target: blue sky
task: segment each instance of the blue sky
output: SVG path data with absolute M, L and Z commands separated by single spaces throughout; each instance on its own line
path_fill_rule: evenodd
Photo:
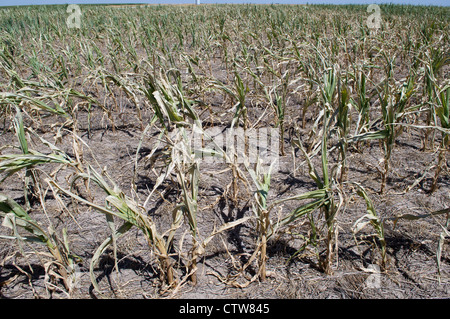
M 450 0 L 201 0 L 202 3 L 275 3 L 298 4 L 311 3 L 309 4 L 320 3 L 345 4 L 369 4 L 373 3 L 377 4 L 384 3 L 407 4 L 420 5 L 427 5 L 450 6 Z M 28 5 L 33 4 L 37 5 L 44 4 L 69 4 L 106 3 L 151 3 L 155 4 L 162 3 L 174 4 L 181 3 L 194 3 L 196 0 L 0 0 L 0 6 L 23 5 Z

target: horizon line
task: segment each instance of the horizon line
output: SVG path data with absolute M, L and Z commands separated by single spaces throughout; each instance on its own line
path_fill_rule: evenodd
M 144 6 L 171 5 L 177 6 L 180 5 L 190 5 L 194 6 L 201 5 L 290 5 L 294 6 L 319 5 L 352 6 L 361 6 L 377 2 L 376 4 L 381 5 L 407 6 L 440 7 L 446 7 L 450 6 L 450 5 L 440 4 L 426 4 L 404 3 L 383 2 L 367 0 L 367 3 L 335 3 L 331 2 L 309 3 L 310 2 L 302 3 L 284 3 L 280 2 L 264 3 L 256 3 L 252 2 L 244 3 L 226 3 L 216 2 L 202 3 L 198 4 L 189 2 L 179 3 L 173 3 L 167 2 L 155 3 L 133 2 L 126 2 L 96 3 L 77 3 L 76 1 L 72 1 L 65 3 L 55 3 L 25 4 L 0 4 L 0 7 L 12 7 L 35 6 L 62 6 L 72 4 L 82 5 L 115 6 L 131 6 L 135 5 Z

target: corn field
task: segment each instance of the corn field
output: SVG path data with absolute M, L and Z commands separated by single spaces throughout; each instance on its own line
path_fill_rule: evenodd
M 448 7 L 380 5 L 380 27 L 371 27 L 366 5 L 191 5 L 115 6 L 81 5 L 80 27 L 69 27 L 67 6 L 0 7 L 0 296 L 11 298 L 220 298 L 224 296 L 248 298 L 385 298 L 450 297 L 450 251 L 449 246 L 450 202 L 449 145 L 450 123 L 450 48 Z M 254 146 L 255 132 L 272 132 L 271 144 Z M 244 140 L 243 148 L 232 153 L 235 138 Z M 202 137 L 199 143 L 193 143 L 195 134 Z

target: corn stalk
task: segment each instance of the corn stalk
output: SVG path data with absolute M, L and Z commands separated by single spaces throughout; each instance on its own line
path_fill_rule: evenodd
M 79 257 L 71 253 L 69 248 L 69 244 L 65 228 L 63 231 L 64 235 L 61 241 L 51 226 L 45 231 L 43 227 L 36 220 L 32 219 L 24 209 L 11 198 L 3 194 L 0 194 L 0 215 L 3 219 L 2 226 L 11 229 L 13 233 L 12 235 L 0 235 L 0 238 L 17 240 L 18 242 L 37 243 L 45 245 L 50 254 L 46 256 L 52 258 L 51 263 L 57 266 L 58 272 L 55 276 L 62 279 L 65 287 L 69 293 L 73 290 L 75 275 L 75 264 L 80 261 Z M 20 234 L 19 229 L 25 230 L 31 235 L 24 235 Z
M 96 281 L 94 273 L 94 268 L 101 255 L 110 244 L 115 244 L 118 238 L 127 232 L 133 225 L 143 232 L 150 246 L 155 248 L 160 265 L 161 273 L 161 281 L 166 283 L 170 286 L 175 285 L 175 280 L 173 271 L 173 267 L 168 250 L 170 245 L 157 230 L 155 224 L 150 217 L 146 215 L 136 203 L 122 192 L 113 182 L 112 188 L 109 184 L 103 177 L 90 166 L 87 173 L 80 173 L 75 176 L 71 182 L 72 188 L 78 179 L 83 179 L 94 183 L 102 189 L 105 193 L 104 205 L 100 205 L 81 197 L 72 191 L 64 188 L 54 181 L 48 181 L 56 190 L 72 198 L 78 202 L 88 206 L 103 214 L 107 217 L 107 222 L 111 223 L 113 215 L 123 221 L 122 225 L 109 236 L 97 249 L 91 261 L 90 268 L 90 272 L 91 280 L 96 290 L 100 293 L 100 290 Z M 170 229 L 174 231 L 179 224 L 179 219 L 174 219 Z
M 437 188 L 437 182 L 444 162 L 450 145 L 449 137 L 449 133 L 445 131 L 445 129 L 450 130 L 450 106 L 449 102 L 450 92 L 450 86 L 448 85 L 445 87 L 436 94 L 436 100 L 438 104 L 435 108 L 436 115 L 438 116 L 440 120 L 441 126 L 444 130 L 442 130 L 442 141 L 439 150 L 438 155 L 438 159 L 435 174 L 432 183 L 430 191 L 432 194 Z

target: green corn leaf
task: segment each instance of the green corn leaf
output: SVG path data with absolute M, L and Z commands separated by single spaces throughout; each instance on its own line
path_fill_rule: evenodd
M 14 230 L 15 235 L 14 237 L 19 239 L 31 241 L 35 241 L 43 243 L 49 245 L 49 237 L 45 231 L 28 215 L 24 209 L 11 198 L 5 195 L 0 194 L 0 216 L 4 218 L 3 224 L 2 225 L 9 228 Z M 17 225 L 23 228 L 33 235 L 33 237 L 19 237 L 16 229 Z
M 374 206 L 372 201 L 369 197 L 365 189 L 359 184 L 354 182 L 353 184 L 357 186 L 357 194 L 365 200 L 367 209 L 366 211 L 367 213 L 355 222 L 354 233 L 358 232 L 362 229 L 369 223 L 373 226 L 377 233 L 377 234 L 384 244 L 384 227 L 382 221 L 377 214 Z M 367 220 L 366 223 L 362 221 Z
M 124 222 L 118 229 L 105 240 L 100 245 L 95 251 L 90 263 L 90 278 L 94 288 L 100 295 L 100 296 L 105 297 L 101 293 L 100 289 L 96 280 L 94 270 L 95 270 L 95 266 L 98 262 L 100 257 L 112 243 L 127 232 L 134 224 L 128 222 Z
M 28 144 L 25 136 L 25 132 L 23 122 L 23 118 L 20 110 L 15 104 L 14 106 L 16 110 L 16 116 L 14 120 L 14 125 L 17 137 L 18 137 L 21 149 L 23 154 L 27 154 L 28 152 Z
M 295 221 L 313 211 L 323 206 L 326 201 L 326 196 L 321 198 L 313 201 L 306 204 L 300 206 L 295 209 L 288 214 L 279 222 L 274 226 L 274 230 L 269 229 L 268 238 L 273 234 L 275 230 L 279 228 L 289 224 Z
M 365 133 L 349 137 L 347 140 L 348 143 L 352 143 L 362 141 L 372 140 L 383 139 L 387 138 L 389 133 L 387 129 L 383 129 L 383 130 L 367 132 Z
M 31 220 L 30 216 L 29 216 L 23 208 L 12 199 L 6 195 L 0 194 L 0 215 L 1 213 L 3 217 L 4 215 L 12 213 L 16 216 L 22 219 L 27 220 Z
M 30 150 L 28 154 L 8 154 L 0 155 L 0 173 L 3 172 L 7 174 L 0 182 L 0 183 L 8 177 L 17 172 L 25 168 L 30 168 L 30 167 L 47 163 L 56 163 L 69 165 L 73 163 L 63 155 L 53 154 L 46 155 Z
M 292 196 L 282 199 L 274 201 L 269 207 L 270 208 L 271 208 L 284 202 L 294 200 L 316 199 L 326 198 L 327 194 L 326 190 L 322 189 L 317 189 L 319 190 L 316 190 L 297 195 Z
M 51 106 L 36 98 L 33 98 L 26 95 L 22 94 L 3 92 L 4 93 L 0 93 L 0 104 L 9 103 L 18 104 L 22 101 L 25 101 L 38 108 L 39 109 L 47 111 L 54 114 L 63 115 L 68 117 L 68 114 L 55 102 L 55 107 L 51 107 Z
M 436 113 L 440 119 L 442 128 L 450 129 L 450 106 L 449 102 L 450 92 L 450 86 L 448 86 L 442 90 L 439 94 L 439 99 L 438 97 L 439 104 L 435 109 Z

